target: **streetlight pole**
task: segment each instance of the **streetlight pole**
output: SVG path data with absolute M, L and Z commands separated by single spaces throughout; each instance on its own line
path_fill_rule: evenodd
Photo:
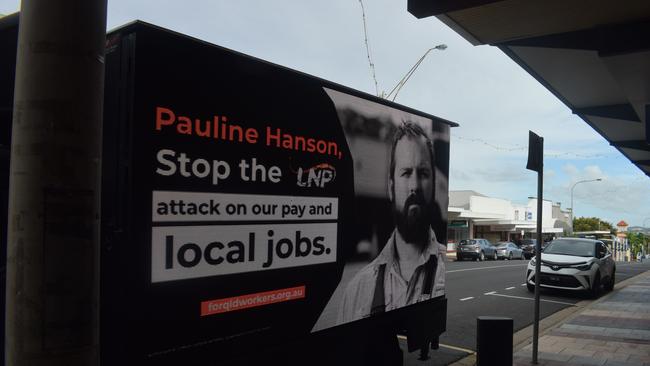
M 575 186 L 581 183 L 592 182 L 598 181 L 602 181 L 602 178 L 596 178 L 598 179 L 585 180 L 579 181 L 573 184 L 571 188 L 571 232 L 573 236 L 574 228 L 574 223 L 573 225 L 574 217 L 574 210 L 573 197 L 573 193 Z
M 444 51 L 448 46 L 444 44 L 440 44 L 427 50 L 424 54 L 412 67 L 406 74 L 388 94 L 383 97 L 389 99 L 391 95 L 395 92 L 395 94 L 392 99 L 394 102 L 397 96 L 397 95 L 401 89 L 413 74 L 427 55 L 433 50 L 437 50 Z
M 647 239 L 646 230 L 645 230 L 647 226 L 645 226 L 647 221 L 650 220 L 650 217 L 645 217 L 647 218 L 643 219 L 643 234 L 644 240 L 643 238 L 643 243 L 645 246 L 645 254 L 650 253 L 650 243 L 647 243 L 646 240 Z

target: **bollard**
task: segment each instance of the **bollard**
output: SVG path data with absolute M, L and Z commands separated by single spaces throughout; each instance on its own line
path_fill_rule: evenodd
M 480 316 L 477 320 L 477 366 L 487 366 L 491 365 L 508 366 L 512 366 L 513 362 L 513 319 L 504 317 Z

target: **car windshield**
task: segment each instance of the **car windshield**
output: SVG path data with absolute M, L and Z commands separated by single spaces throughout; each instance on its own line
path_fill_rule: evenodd
M 543 252 L 545 254 L 551 254 L 568 255 L 588 257 L 593 257 L 595 254 L 595 244 L 592 242 L 587 242 L 572 240 L 556 240 L 547 245 Z
M 472 245 L 476 244 L 476 240 L 461 240 L 460 243 L 461 247 L 463 245 Z
M 504 248 L 508 247 L 508 243 L 502 243 L 504 244 L 500 244 L 496 247 L 500 248 Z

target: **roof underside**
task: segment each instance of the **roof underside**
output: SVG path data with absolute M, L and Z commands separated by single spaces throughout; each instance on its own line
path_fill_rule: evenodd
M 646 127 L 650 112 L 650 0 L 628 0 L 621 2 L 604 0 L 408 0 L 409 11 L 417 17 L 436 16 L 474 45 L 487 44 L 497 46 L 541 83 L 645 173 L 650 177 L 650 134 Z

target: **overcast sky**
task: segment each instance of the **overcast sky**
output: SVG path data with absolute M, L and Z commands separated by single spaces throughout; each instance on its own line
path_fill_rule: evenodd
M 570 207 L 570 187 L 577 180 L 603 178 L 602 182 L 579 184 L 574 191 L 575 216 L 596 216 L 613 223 L 624 220 L 631 225 L 642 225 L 650 215 L 650 180 L 599 135 L 496 47 L 473 46 L 435 18 L 416 19 L 406 11 L 406 0 L 364 0 L 368 34 L 379 90 L 388 92 L 429 48 L 442 43 L 449 47 L 444 51 L 432 51 L 398 95 L 396 102 L 459 123 L 451 132 L 450 190 L 474 190 L 486 195 L 523 203 L 536 194 L 536 173 L 526 170 L 528 131 L 532 130 L 545 138 L 545 171 L 544 198 L 561 203 L 563 208 Z M 358 0 L 303 1 L 297 0 L 252 1 L 108 0 L 108 29 L 139 19 L 372 94 L 376 94 L 365 48 L 361 6 Z M 0 13 L 8 14 L 18 10 L 19 0 L 0 0 Z

